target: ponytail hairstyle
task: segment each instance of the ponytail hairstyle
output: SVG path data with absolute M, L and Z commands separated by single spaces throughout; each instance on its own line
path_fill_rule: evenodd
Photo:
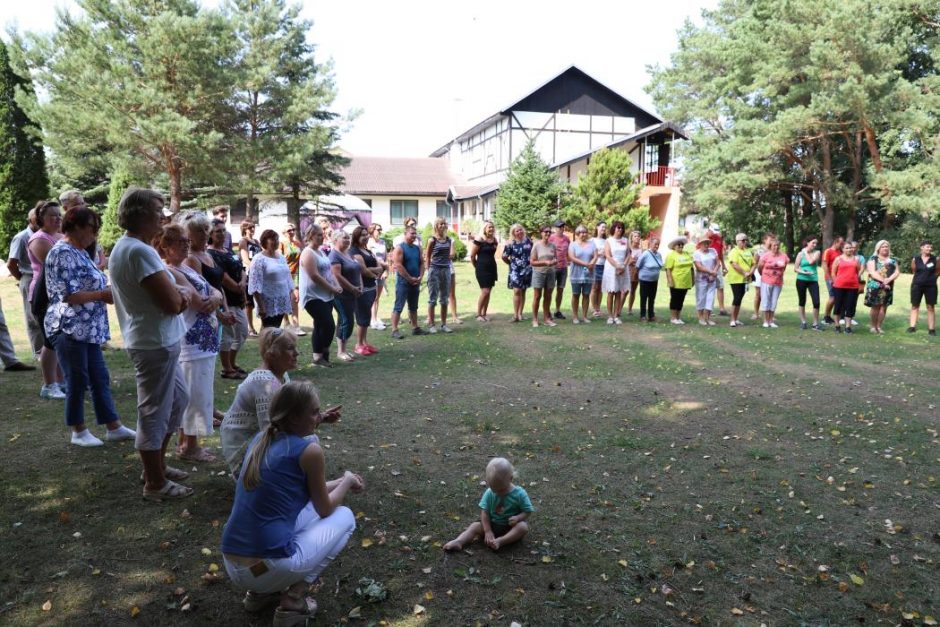
M 245 460 L 242 475 L 245 490 L 252 491 L 261 484 L 261 465 L 267 454 L 269 448 L 279 433 L 292 434 L 302 436 L 307 435 L 312 415 L 319 411 L 320 402 L 316 389 L 311 382 L 298 381 L 285 384 L 272 397 L 269 407 L 270 422 Z

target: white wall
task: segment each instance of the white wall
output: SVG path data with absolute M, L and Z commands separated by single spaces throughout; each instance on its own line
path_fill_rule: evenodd
M 417 217 L 419 230 L 429 223 L 433 223 L 436 216 L 437 201 L 445 201 L 445 196 L 390 196 L 358 195 L 363 201 L 371 201 L 372 211 L 372 221 L 382 225 L 387 231 L 402 224 L 391 224 L 390 211 L 390 200 L 418 200 L 418 213 Z

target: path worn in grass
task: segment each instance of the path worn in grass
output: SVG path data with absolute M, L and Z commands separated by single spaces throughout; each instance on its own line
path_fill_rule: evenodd
M 343 403 L 343 421 L 322 430 L 332 472 L 356 469 L 367 479 L 367 493 L 348 499 L 360 523 L 348 547 L 326 573 L 319 593 L 321 623 L 473 625 L 544 624 L 921 624 L 940 613 L 940 508 L 936 346 L 923 334 L 905 336 L 897 323 L 886 338 L 800 333 L 786 313 L 784 327 L 772 334 L 757 328 L 650 327 L 631 320 L 616 330 L 600 324 L 539 329 L 509 324 L 502 313 L 490 326 L 469 321 L 451 335 L 393 341 L 372 331 L 382 351 L 377 357 L 328 370 L 299 370 L 321 388 L 324 404 Z M 229 583 L 202 581 L 212 564 L 222 565 L 217 544 L 230 507 L 232 488 L 220 465 L 199 467 L 193 482 L 198 495 L 186 502 L 157 506 L 140 501 L 136 455 L 127 443 L 88 450 L 68 446 L 59 405 L 37 399 L 33 383 L 0 372 L 0 449 L 6 462 L 0 471 L 0 540 L 7 558 L 0 577 L 0 622 L 15 624 L 268 624 L 271 616 L 247 617 Z M 447 556 L 438 547 L 476 517 L 483 468 L 494 454 L 511 457 L 536 507 L 530 536 L 520 546 L 495 554 L 478 546 Z M 116 352 L 108 354 L 119 411 L 133 415 L 133 381 L 127 358 Z M 369 606 L 354 593 L 362 576 L 380 580 L 391 593 L 387 601 Z M 231 399 L 234 387 L 220 379 L 215 392 L 221 407 Z M 469 303 L 468 271 L 462 271 L 461 303 Z M 345 618 L 357 606 L 362 618 Z

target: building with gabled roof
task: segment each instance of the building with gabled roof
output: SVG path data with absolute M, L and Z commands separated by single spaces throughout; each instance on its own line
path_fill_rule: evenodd
M 343 173 L 346 179 L 342 191 L 361 197 L 372 207 L 372 220 L 392 226 L 401 225 L 406 216 L 415 215 L 422 226 L 438 216 L 446 217 L 457 231 L 466 220 L 480 221 L 491 217 L 500 183 L 505 179 L 511 162 L 519 155 L 528 142 L 532 142 L 539 155 L 572 184 L 587 167 L 594 152 L 604 147 L 624 150 L 631 155 L 636 176 L 646 184 L 641 200 L 662 223 L 662 237 L 673 237 L 677 229 L 680 191 L 672 162 L 672 142 L 685 137 L 681 130 L 612 90 L 573 65 L 550 80 L 451 139 L 425 158 L 354 157 Z

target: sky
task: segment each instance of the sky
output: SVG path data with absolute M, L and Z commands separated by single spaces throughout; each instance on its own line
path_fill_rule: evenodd
M 308 38 L 316 44 L 319 62 L 331 61 L 338 94 L 333 109 L 343 114 L 356 110 L 361 112 L 341 139 L 340 146 L 352 155 L 424 157 L 469 127 L 514 102 L 573 65 L 644 108 L 656 111 L 644 88 L 649 81 L 647 65 L 667 65 L 677 45 L 677 31 L 687 18 L 698 22 L 703 8 L 715 8 L 718 0 L 659 0 L 655 2 L 594 0 L 563 3 L 540 0 L 478 0 L 459 2 L 435 0 L 334 0 L 327 2 L 303 1 L 302 17 L 314 21 Z M 76 10 L 73 0 L 31 0 L 23 3 L 7 0 L 0 3 L 0 27 L 32 31 L 53 31 L 56 7 Z M 218 0 L 208 0 L 203 4 L 216 5 Z

